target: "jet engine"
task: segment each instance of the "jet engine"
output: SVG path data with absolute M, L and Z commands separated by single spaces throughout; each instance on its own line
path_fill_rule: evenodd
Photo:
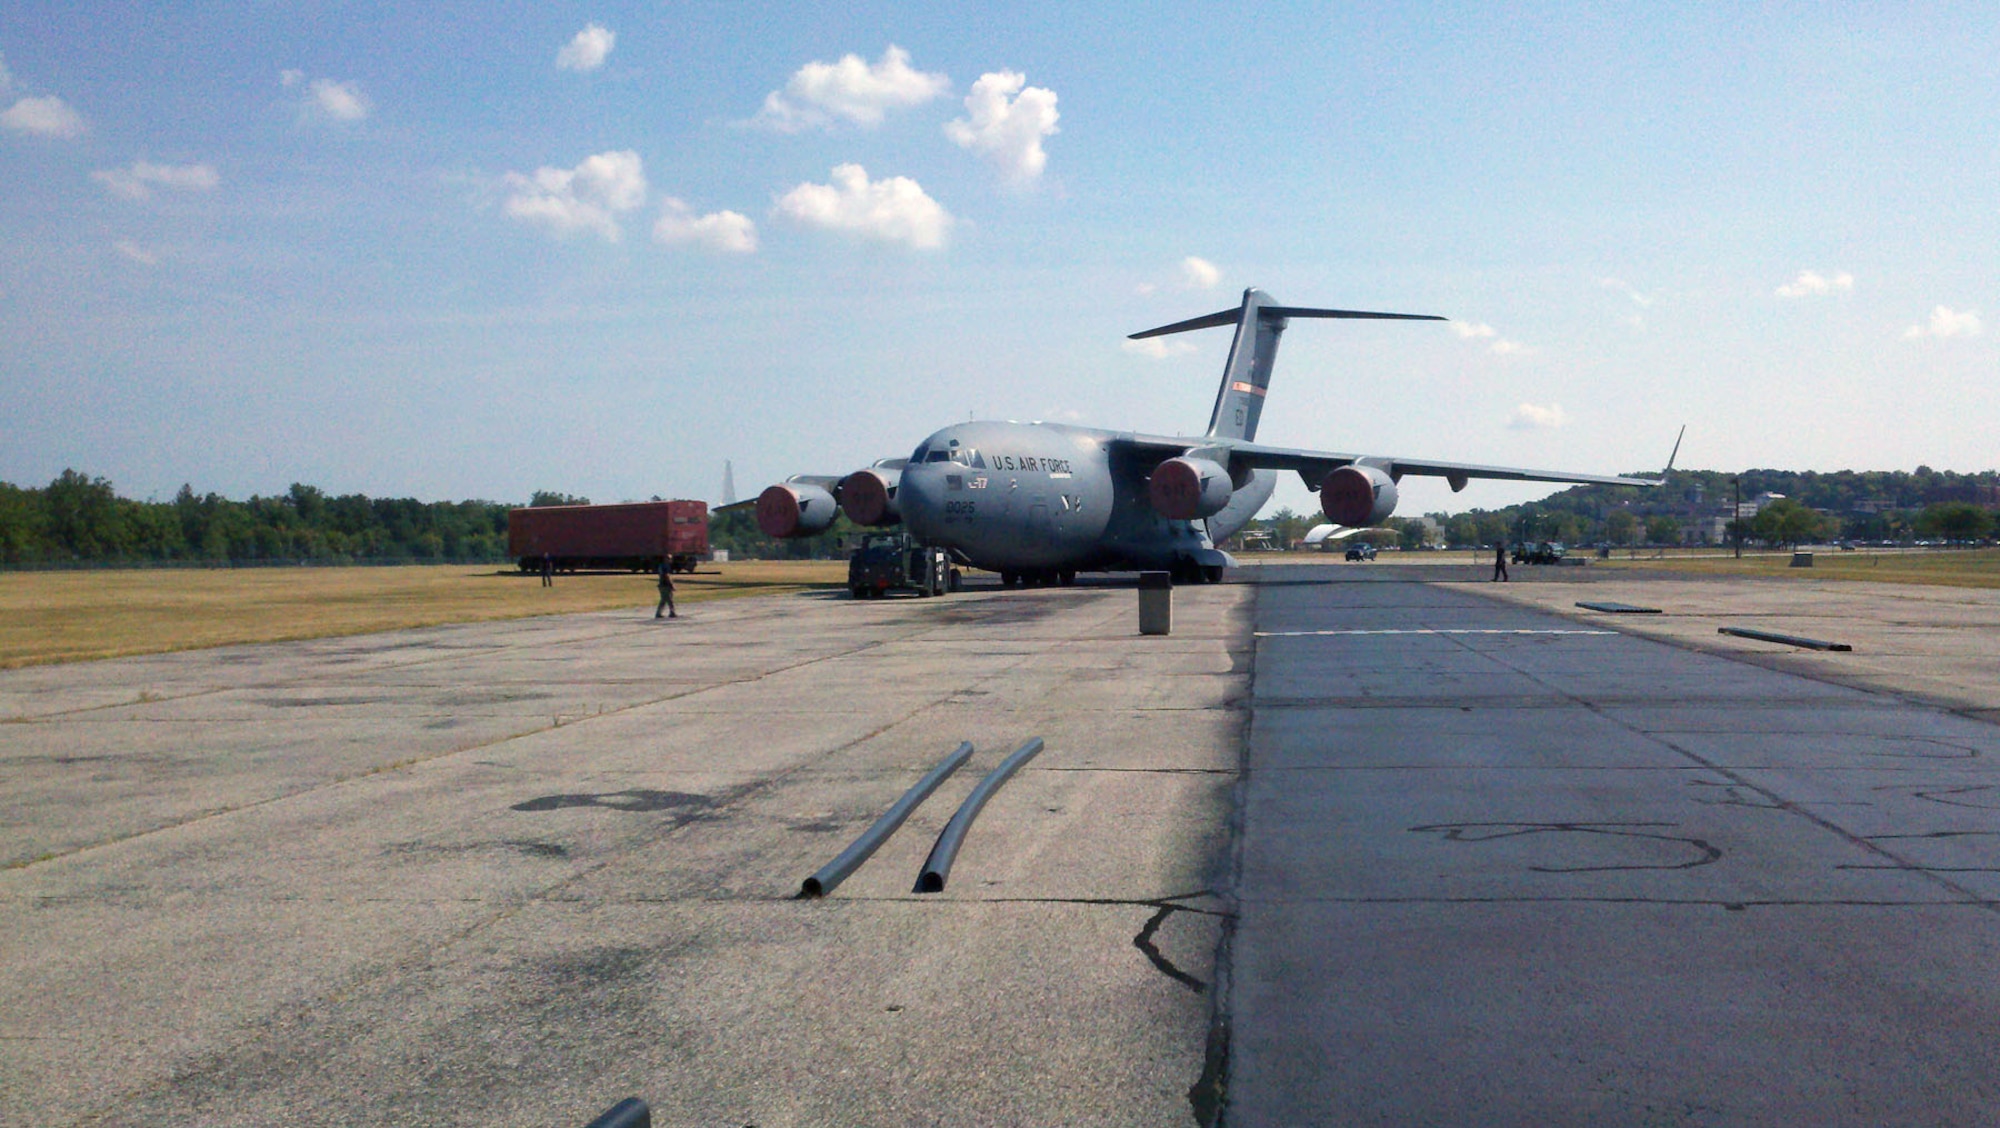
M 1397 500 L 1397 485 L 1389 474 L 1374 466 L 1351 464 L 1334 470 L 1325 476 L 1320 487 L 1322 509 L 1327 519 L 1341 526 L 1364 527 L 1378 525 L 1393 513 Z
M 876 467 L 856 471 L 843 478 L 839 486 L 840 508 L 858 525 L 876 527 L 898 525 L 901 519 L 896 494 L 900 478 L 900 470 Z
M 1207 459 L 1179 457 L 1162 461 L 1149 478 L 1148 493 L 1153 509 L 1172 520 L 1189 520 L 1208 517 L 1223 510 L 1229 503 L 1233 490 L 1230 474 L 1225 467 Z
M 766 535 L 778 538 L 804 537 L 823 532 L 832 524 L 837 508 L 831 494 L 819 486 L 800 482 L 788 482 L 768 487 L 759 495 L 755 507 L 757 524 Z

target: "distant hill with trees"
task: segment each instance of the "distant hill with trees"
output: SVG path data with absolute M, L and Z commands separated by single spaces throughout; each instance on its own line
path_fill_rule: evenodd
M 1854 471 L 1822 472 L 1755 469 L 1736 473 L 1676 469 L 1659 488 L 1576 486 L 1538 501 L 1498 509 L 1428 514 L 1425 521 L 1392 517 L 1388 523 L 1409 548 L 1428 541 L 1454 545 L 1490 544 L 1497 540 L 1546 539 L 1578 543 L 1645 544 L 1724 543 L 1733 533 L 1730 524 L 1738 497 L 1745 504 L 1743 535 L 1750 540 L 1791 543 L 1840 538 L 1860 540 L 1976 539 L 1993 534 L 2000 502 L 2000 471 L 1957 473 L 1920 466 L 1914 471 Z M 1283 509 L 1257 522 L 1280 544 L 1293 543 L 1322 518 L 1316 513 L 1301 515 Z

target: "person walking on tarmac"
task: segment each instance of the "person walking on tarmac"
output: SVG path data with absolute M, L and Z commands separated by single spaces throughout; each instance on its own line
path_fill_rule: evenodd
M 674 602 L 675 587 L 671 572 L 672 564 L 670 558 L 661 562 L 658 572 L 658 587 L 660 595 L 659 603 L 656 608 L 655 619 L 661 618 L 663 610 L 667 618 L 677 617 Z
M 552 555 L 546 552 L 542 559 L 540 574 L 543 588 L 553 586 L 554 565 Z
M 1504 539 L 1496 542 L 1493 581 L 1498 582 L 1505 582 L 1509 579 L 1507 570 L 1506 549 L 1506 543 Z

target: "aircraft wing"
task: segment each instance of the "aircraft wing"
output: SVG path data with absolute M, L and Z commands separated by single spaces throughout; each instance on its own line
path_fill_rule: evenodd
M 1663 480 L 1517 468 L 1410 458 L 1358 455 L 1267 446 L 1261 444 L 1234 442 L 1225 444 L 1232 462 L 1253 468 L 1297 471 L 1310 488 L 1316 488 L 1326 474 L 1339 467 L 1357 463 L 1373 466 L 1395 478 L 1410 475 L 1444 477 L 1456 491 L 1471 479 L 1530 481 L 1647 487 L 1660 486 Z

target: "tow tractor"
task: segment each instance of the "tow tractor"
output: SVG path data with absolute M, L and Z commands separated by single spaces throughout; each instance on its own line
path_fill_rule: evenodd
M 948 554 L 943 549 L 919 545 L 906 533 L 868 533 L 850 556 L 848 586 L 854 598 L 881 598 L 891 591 L 910 590 L 925 598 L 959 590 L 961 582 L 960 572 L 951 566 Z

